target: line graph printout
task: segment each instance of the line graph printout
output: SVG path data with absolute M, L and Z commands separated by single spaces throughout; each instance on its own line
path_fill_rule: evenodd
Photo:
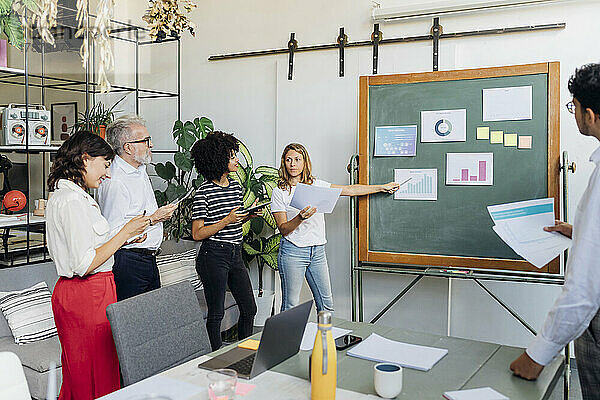
M 478 186 L 480 185 L 489 186 L 493 185 L 493 153 L 446 153 L 446 185 L 473 185 Z
M 437 169 L 394 169 L 394 181 L 400 184 L 400 188 L 395 192 L 394 197 L 395 200 L 437 200 Z

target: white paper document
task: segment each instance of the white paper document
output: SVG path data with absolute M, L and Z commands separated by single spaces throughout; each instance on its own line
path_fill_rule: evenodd
M 186 382 L 161 375 L 155 375 L 133 384 L 122 389 L 102 397 L 98 400 L 127 400 L 143 395 L 152 395 L 158 398 L 159 395 L 166 396 L 173 399 L 188 399 L 207 391 L 206 387 Z
M 486 207 L 495 225 L 493 229 L 504 242 L 508 245 L 519 255 L 540 269 L 551 261 L 571 245 L 572 240 L 557 232 L 545 232 L 543 227 L 555 225 L 554 198 L 545 198 L 490 206 Z
M 394 194 L 394 200 L 437 200 L 437 188 L 438 184 L 437 179 L 437 169 L 394 169 L 394 181 L 400 185 L 399 189 Z
M 317 332 L 318 328 L 317 324 L 313 322 L 308 322 L 306 326 L 300 347 L 300 350 L 312 350 Z M 343 329 L 335 327 L 332 327 L 332 333 L 334 340 L 352 332 L 351 330 Z
M 493 186 L 493 167 L 494 163 L 493 158 L 493 153 L 446 153 L 446 185 L 486 186 Z
M 398 364 L 404 367 L 425 371 L 429 370 L 442 358 L 448 353 L 447 349 L 436 348 L 418 345 L 404 343 L 388 339 L 373 333 L 366 339 L 347 352 L 348 355 L 377 362 L 390 362 Z
M 505 396 L 493 389 L 489 387 L 484 387 L 482 388 L 470 389 L 444 392 L 443 396 L 447 399 L 452 400 L 509 400 L 509 398 Z
M 487 89 L 483 89 L 483 121 L 527 120 L 532 119 L 532 86 L 522 86 L 518 87 L 494 88 Z
M 455 110 L 421 111 L 421 142 L 466 142 L 466 109 L 458 109 Z
M 308 206 L 315 207 L 319 213 L 331 213 L 333 210 L 342 190 L 341 188 L 330 188 L 298 183 L 295 189 L 290 205 L 295 208 L 301 210 Z

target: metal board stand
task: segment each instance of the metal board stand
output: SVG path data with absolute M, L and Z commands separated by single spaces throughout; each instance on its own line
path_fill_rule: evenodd
M 485 292 L 534 335 L 538 334 L 520 315 L 501 299 L 492 292 L 481 280 L 564 285 L 564 276 L 558 276 L 551 274 L 541 274 L 521 272 L 463 270 L 458 268 L 450 268 L 443 266 L 424 266 L 367 262 L 359 261 L 357 257 L 357 238 L 356 233 L 358 217 L 357 197 L 350 198 L 351 258 L 351 313 L 352 321 L 364 322 L 363 272 L 408 275 L 415 276 L 413 280 L 394 297 L 369 323 L 375 323 L 419 282 L 425 276 L 473 280 Z M 568 221 L 568 171 L 575 172 L 575 163 L 569 163 L 568 151 L 563 151 L 562 164 L 561 168 L 563 180 L 562 202 L 563 206 L 563 219 Z M 570 345 L 565 346 L 564 391 L 564 399 L 568 400 L 570 388 Z M 348 167 L 351 185 L 357 183 L 358 165 L 358 154 L 351 157 Z M 566 265 L 568 253 L 564 251 L 564 265 Z

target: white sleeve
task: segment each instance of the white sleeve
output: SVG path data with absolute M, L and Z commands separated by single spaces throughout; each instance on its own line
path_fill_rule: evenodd
M 62 205 L 58 213 L 59 223 L 62 227 L 63 232 L 62 236 L 65 241 L 65 245 L 62 252 L 59 256 L 67 261 L 63 265 L 69 265 L 75 275 L 83 276 L 87 271 L 91 264 L 96 254 L 95 245 L 94 246 L 96 234 L 92 219 L 90 217 L 90 206 L 81 201 L 73 199 Z
M 271 204 L 271 212 L 286 212 L 286 207 L 284 195 L 283 191 L 279 188 L 275 187 L 272 193 Z

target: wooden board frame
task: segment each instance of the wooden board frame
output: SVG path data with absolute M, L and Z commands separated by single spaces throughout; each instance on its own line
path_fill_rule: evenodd
M 359 86 L 359 184 L 369 184 L 369 87 L 379 85 L 464 80 L 542 74 L 548 74 L 548 114 L 548 197 L 554 197 L 556 219 L 559 219 L 560 207 L 560 62 L 555 62 L 474 69 L 374 76 L 360 76 Z M 369 196 L 361 196 L 358 201 L 359 215 L 359 262 L 404 264 L 430 266 L 442 266 L 521 271 L 560 274 L 560 262 L 558 257 L 540 270 L 525 260 L 438 255 L 429 254 L 383 252 L 369 250 Z

